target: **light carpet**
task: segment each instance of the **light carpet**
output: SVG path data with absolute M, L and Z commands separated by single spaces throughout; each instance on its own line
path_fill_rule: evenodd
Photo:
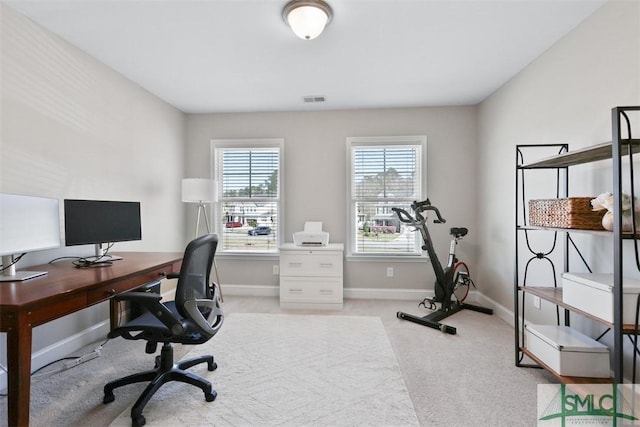
M 219 369 L 213 372 L 206 371 L 206 363 L 190 369 L 211 381 L 218 394 L 216 401 L 206 402 L 200 389 L 178 382 L 167 383 L 157 392 L 143 411 L 148 426 L 227 426 L 293 425 L 298 426 L 329 425 L 334 426 L 410 426 L 419 424 L 397 361 L 380 317 L 234 313 L 227 317 L 221 331 L 206 344 L 194 347 L 185 358 L 203 354 L 213 354 Z M 115 426 L 131 426 L 130 407 L 110 425 Z M 118 401 L 118 389 L 114 393 Z

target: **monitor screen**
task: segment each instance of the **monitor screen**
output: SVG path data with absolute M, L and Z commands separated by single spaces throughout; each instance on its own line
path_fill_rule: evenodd
M 140 202 L 81 200 L 64 199 L 64 206 L 65 242 L 66 246 L 109 243 L 125 241 L 141 240 L 141 225 Z
M 60 236 L 59 203 L 57 199 L 0 193 L 0 256 L 14 255 L 41 250 L 56 248 L 60 246 Z

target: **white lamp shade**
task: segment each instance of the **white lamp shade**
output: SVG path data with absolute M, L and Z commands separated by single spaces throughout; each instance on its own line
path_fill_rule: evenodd
M 199 178 L 187 178 L 182 180 L 182 201 L 185 202 L 195 203 L 206 202 L 213 202 L 217 200 L 217 186 L 215 180 Z
M 313 6 L 300 6 L 290 11 L 287 16 L 287 21 L 295 34 L 302 39 L 309 40 L 316 38 L 322 33 L 329 19 L 328 15 L 320 8 Z

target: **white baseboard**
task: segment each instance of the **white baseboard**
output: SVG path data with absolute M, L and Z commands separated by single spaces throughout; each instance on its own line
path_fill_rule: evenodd
M 433 291 L 421 289 L 400 289 L 378 288 L 344 288 L 344 298 L 349 299 L 403 300 L 412 300 L 419 301 L 426 297 L 433 297 Z M 230 284 L 223 284 L 222 289 L 222 295 L 274 297 L 279 297 L 279 286 L 262 286 Z M 470 292 L 467 301 L 480 304 L 493 309 L 495 314 L 513 327 L 513 311 L 501 305 L 476 290 Z
M 515 328 L 514 321 L 514 314 L 513 310 L 509 309 L 484 295 L 484 294 L 478 292 L 474 292 L 476 297 L 470 300 L 486 307 L 494 309 L 494 314 L 501 319 L 511 326 Z M 470 298 L 472 297 L 470 294 Z
M 419 289 L 391 289 L 369 288 L 344 288 L 344 298 L 363 299 L 405 300 L 420 300 L 428 296 L 433 296 L 433 292 Z M 279 297 L 279 286 L 262 286 L 250 285 L 228 284 L 223 284 L 221 287 L 223 298 L 225 295 L 234 296 L 248 296 L 275 297 Z
M 105 339 L 110 329 L 110 320 L 105 320 L 82 331 L 53 344 L 37 351 L 32 354 L 31 368 L 32 372 L 54 361 L 65 357 L 89 344 Z M 0 390 L 6 390 L 7 386 L 7 374 L 2 370 L 0 373 Z
M 226 284 L 221 284 L 221 291 L 223 298 L 227 295 L 242 296 L 249 296 L 272 297 L 279 297 L 279 286 L 264 286 L 248 285 Z
M 56 343 L 37 351 L 32 354 L 32 371 L 61 358 L 65 357 L 87 345 L 105 338 L 110 329 L 109 320 L 105 320 L 93 326 Z M 370 288 L 344 288 L 344 297 L 348 299 L 406 300 L 412 300 L 419 301 L 426 297 L 433 297 L 433 291 L 426 291 L 422 289 L 392 289 Z M 279 297 L 279 286 L 264 286 L 225 284 L 222 288 L 223 297 L 227 295 L 244 296 Z M 495 314 L 513 327 L 513 311 L 508 309 L 491 299 L 476 291 L 471 291 L 468 298 L 469 302 L 477 303 L 493 309 Z M 0 371 L 0 391 L 7 388 L 7 376 L 4 371 Z
M 393 289 L 371 288 L 344 288 L 344 298 L 361 299 L 388 300 L 414 300 L 419 301 L 427 297 L 433 297 L 433 291 L 427 291 L 420 289 Z

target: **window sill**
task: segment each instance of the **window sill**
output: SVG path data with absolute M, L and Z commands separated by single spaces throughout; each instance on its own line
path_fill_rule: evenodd
M 425 255 L 418 256 L 410 255 L 401 256 L 399 255 L 354 255 L 352 254 L 345 257 L 347 262 L 364 262 L 371 263 L 378 262 L 411 263 L 423 263 L 429 261 L 429 257 Z M 278 261 L 280 257 L 280 253 L 268 253 L 263 254 L 255 253 L 216 253 L 216 259 L 254 261 Z
M 386 255 L 388 254 L 380 255 L 360 255 L 348 254 L 345 259 L 349 262 L 385 262 L 408 263 L 422 263 L 430 261 L 428 255 Z
M 235 260 L 241 260 L 264 261 L 278 261 L 280 256 L 279 252 L 273 253 L 245 253 L 238 252 L 234 253 L 216 253 L 215 257 L 216 259 Z

